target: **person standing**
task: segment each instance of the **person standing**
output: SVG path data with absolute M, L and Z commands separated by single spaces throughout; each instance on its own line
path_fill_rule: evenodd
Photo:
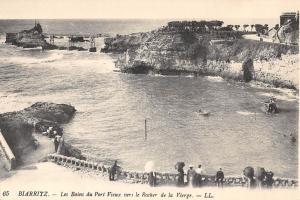
M 257 167 L 255 171 L 255 175 L 254 173 L 255 177 L 256 185 L 258 188 L 262 188 L 263 184 L 263 182 L 266 176 L 266 172 L 264 168 L 260 167 Z
M 111 168 L 109 172 L 109 179 L 110 181 L 114 181 L 115 180 L 115 176 L 117 172 L 118 167 L 117 162 L 118 161 L 115 161 Z
M 175 164 L 175 169 L 177 169 L 178 173 L 178 186 L 183 186 L 184 184 L 184 172 L 183 167 L 184 169 L 185 163 L 183 162 L 177 162 L 176 166 Z
M 267 187 L 267 188 L 271 188 L 274 182 L 273 178 L 274 174 L 272 171 L 268 171 L 270 172 L 266 172 L 266 176 L 265 177 L 264 182 Z
M 151 187 L 155 187 L 157 183 L 156 182 L 156 172 L 151 171 L 150 173 L 149 171 L 148 178 L 149 184 Z
M 250 166 L 246 167 L 243 171 L 243 176 L 247 182 L 248 187 L 250 188 L 254 188 L 255 186 L 254 172 L 254 168 Z
M 191 186 L 195 186 L 195 175 L 196 173 L 194 169 L 193 170 L 193 165 L 190 165 L 188 170 L 187 173 L 187 184 Z
M 61 136 L 57 135 L 54 137 L 54 141 L 55 153 L 57 153 L 58 148 Z
M 203 169 L 201 165 L 202 164 L 199 164 L 197 169 L 195 171 L 195 177 L 196 181 L 195 179 L 196 186 L 200 187 L 202 182 Z
M 219 187 L 221 186 L 223 188 L 224 173 L 223 172 L 221 167 L 218 172 L 217 170 L 216 176 L 216 180 L 218 188 Z
M 64 142 L 64 138 L 62 137 L 59 138 L 59 143 L 57 151 L 57 154 L 64 155 L 65 155 L 66 151 L 66 150 Z

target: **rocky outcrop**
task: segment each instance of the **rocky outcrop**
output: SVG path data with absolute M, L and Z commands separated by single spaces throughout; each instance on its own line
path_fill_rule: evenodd
M 3 135 L 14 154 L 18 163 L 22 163 L 22 156 L 35 147 L 35 140 L 32 135 L 33 131 L 41 132 L 46 131 L 49 126 L 53 127 L 57 130 L 62 130 L 60 127 L 61 124 L 66 123 L 70 121 L 74 115 L 76 110 L 73 106 L 62 104 L 58 104 L 42 102 L 38 102 L 29 107 L 17 112 L 12 112 L 8 113 L 0 114 L 0 128 L 2 131 Z M 67 145 L 66 155 L 84 159 L 79 150 L 75 148 L 70 145 Z
M 44 39 L 48 37 L 44 35 L 43 32 L 41 25 L 38 22 L 32 29 L 28 30 L 24 30 L 18 33 L 6 33 L 6 39 L 5 43 L 11 44 L 20 47 L 27 48 L 31 48 L 42 47 L 43 50 L 52 50 L 56 49 L 61 50 L 70 50 L 87 51 L 88 49 L 78 46 L 59 46 L 52 44 L 49 43 Z M 86 39 L 85 41 L 83 36 L 72 36 L 74 37 L 70 37 L 70 42 L 74 43 L 87 41 Z M 54 39 L 57 36 L 53 36 Z
M 108 37 L 104 39 L 105 46 L 101 50 L 102 52 L 109 53 L 107 52 L 121 53 L 126 52 L 127 49 L 133 49 L 131 50 L 138 48 L 141 44 L 149 39 L 151 35 L 151 33 L 133 33 L 135 34 L 127 35 L 117 35 L 116 37 L 112 38 Z
M 6 36 L 6 43 L 11 43 L 11 44 L 25 48 L 29 48 L 42 47 L 50 46 L 51 45 L 47 43 L 43 34 L 42 35 L 43 31 L 41 26 L 38 22 L 32 29 L 26 30 L 24 30 L 18 33 L 7 33 Z
M 298 46 L 293 45 L 291 46 L 282 44 L 257 41 L 244 39 L 224 39 L 224 37 L 218 38 L 218 34 L 204 34 L 186 31 L 180 32 L 157 31 L 134 34 L 123 36 L 118 36 L 114 38 L 109 38 L 105 40 L 104 52 L 119 53 L 116 65 L 122 72 L 135 73 L 145 73 L 174 74 L 191 73 L 196 74 L 221 76 L 225 78 L 232 78 L 244 81 L 242 63 L 248 59 L 252 59 L 254 63 L 254 71 L 255 69 L 255 63 L 265 60 L 277 60 L 279 63 L 283 55 L 288 55 L 299 54 Z M 290 88 L 298 88 L 298 86 L 291 84 Z M 236 62 L 239 65 L 237 73 Z M 285 84 L 276 84 L 279 85 L 287 85 Z M 294 60 L 298 63 L 298 59 Z M 267 82 L 273 82 L 268 80 Z

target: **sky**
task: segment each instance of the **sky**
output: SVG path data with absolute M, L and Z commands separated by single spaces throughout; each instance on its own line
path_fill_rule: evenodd
M 300 6 L 300 0 L 0 0 L 0 19 L 51 19 L 98 18 L 115 19 L 124 18 L 159 18 L 164 19 L 173 18 L 210 18 L 214 19 L 235 18 L 277 18 L 282 12 L 299 10 Z

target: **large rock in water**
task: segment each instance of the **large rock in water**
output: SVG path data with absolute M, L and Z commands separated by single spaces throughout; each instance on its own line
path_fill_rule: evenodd
M 46 42 L 45 37 L 43 34 L 43 31 L 41 26 L 38 22 L 33 28 L 28 30 L 24 30 L 18 33 L 6 33 L 6 39 L 5 43 L 8 43 L 25 48 L 34 48 L 38 47 L 49 48 L 53 46 Z
M 35 126 L 37 131 L 44 131 L 50 126 L 60 129 L 61 124 L 69 122 L 75 114 L 76 110 L 73 106 L 64 104 L 59 104 L 43 102 L 38 102 L 29 107 L 17 112 L 12 112 L 0 114 L 0 128 L 2 132 L 4 137 L 11 148 L 16 157 L 17 162 L 20 163 L 22 160 L 22 155 L 26 154 L 26 152 L 34 148 L 34 139 L 32 135 Z M 67 144 L 69 151 L 67 150 L 69 156 L 73 156 L 81 159 L 85 158 L 81 155 L 81 151 Z

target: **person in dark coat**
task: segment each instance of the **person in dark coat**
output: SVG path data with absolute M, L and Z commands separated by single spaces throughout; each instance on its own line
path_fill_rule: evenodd
M 151 171 L 148 176 L 149 185 L 152 187 L 155 187 L 156 185 L 156 172 Z
M 216 176 L 216 180 L 218 188 L 219 187 L 221 186 L 223 188 L 224 173 L 223 172 L 221 167 L 218 172 L 217 170 Z
M 115 162 L 110 169 L 109 174 L 109 179 L 110 181 L 114 181 L 115 180 L 115 176 L 117 172 L 119 166 L 117 165 L 117 161 L 115 161 Z
M 57 135 L 54 137 L 54 138 L 55 153 L 56 153 L 58 149 L 61 136 Z
M 185 163 L 183 162 L 179 162 L 175 165 L 175 169 L 177 169 L 178 173 L 178 186 L 183 186 L 184 184 L 184 172 L 183 168 L 185 165 Z
M 264 180 L 264 184 L 265 184 L 267 188 L 271 188 L 274 182 L 273 175 L 274 177 L 274 173 L 271 171 L 267 172 L 266 171 L 266 175 Z
M 246 167 L 243 171 L 243 174 L 246 179 L 246 180 L 248 183 L 248 187 L 250 188 L 254 188 L 256 183 L 255 184 L 254 173 L 254 168 L 250 166 Z
M 184 172 L 183 167 L 182 169 L 178 169 L 179 174 L 177 175 L 179 175 L 178 178 L 178 184 L 179 186 L 183 186 L 184 184 Z

